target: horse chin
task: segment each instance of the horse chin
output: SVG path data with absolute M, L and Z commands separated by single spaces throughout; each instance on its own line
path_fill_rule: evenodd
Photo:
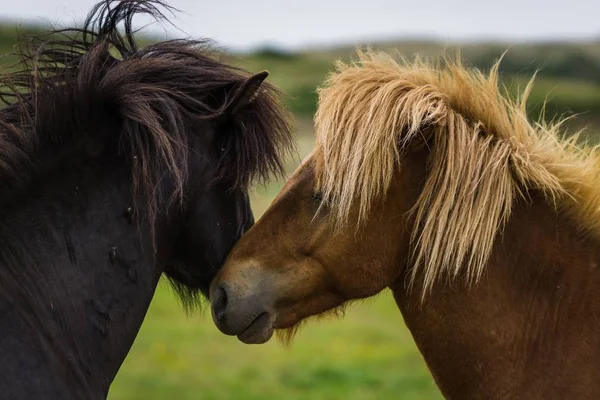
M 267 312 L 264 312 L 257 317 L 245 330 L 237 335 L 238 340 L 246 344 L 262 344 L 268 342 L 273 335 L 274 330 L 273 323 L 273 318 L 271 314 Z

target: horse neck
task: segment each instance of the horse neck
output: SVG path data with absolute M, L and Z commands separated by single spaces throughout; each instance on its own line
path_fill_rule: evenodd
M 598 240 L 582 233 L 570 217 L 557 213 L 538 195 L 533 195 L 533 201 L 518 203 L 502 235 L 498 238 L 481 281 L 470 288 L 458 281 L 436 285 L 422 305 L 418 291 L 408 293 L 401 284 L 394 291 L 395 298 L 406 322 L 438 385 L 447 398 L 599 398 L 600 382 L 595 374 L 600 366 L 600 293 L 600 248 Z
M 149 235 L 132 223 L 126 209 L 132 206 L 129 172 L 114 161 L 87 167 L 80 173 L 60 173 L 60 178 L 52 179 L 29 190 L 21 202 L 12 204 L 0 216 L 0 314 L 0 352 L 3 356 L 2 373 L 13 379 L 2 379 L 0 390 L 10 398 L 40 398 L 105 397 L 111 382 L 129 350 L 140 327 L 156 287 L 161 271 L 154 259 Z

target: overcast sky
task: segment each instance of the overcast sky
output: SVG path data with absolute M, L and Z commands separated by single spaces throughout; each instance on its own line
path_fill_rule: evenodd
M 443 41 L 495 39 L 504 40 L 530 40 L 586 38 L 600 38 L 600 0 L 494 0 L 293 0 L 167 0 L 169 4 L 181 10 L 173 20 L 177 27 L 192 37 L 206 37 L 216 40 L 218 44 L 235 49 L 243 49 L 265 44 L 275 44 L 289 48 L 326 44 L 405 37 L 433 37 Z M 67 24 L 81 21 L 96 0 L 0 0 L 0 18 L 36 23 L 45 20 Z M 169 28 L 170 36 L 183 36 Z M 143 24 L 149 21 L 139 18 L 138 23 Z M 154 26 L 154 30 L 165 31 L 159 26 Z

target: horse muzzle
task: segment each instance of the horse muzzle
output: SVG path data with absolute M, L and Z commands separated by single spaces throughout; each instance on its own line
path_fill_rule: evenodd
M 265 291 L 260 290 L 252 291 L 249 295 L 248 286 L 244 285 L 246 290 L 242 290 L 225 282 L 221 282 L 217 280 L 210 288 L 210 298 L 213 321 L 220 331 L 226 335 L 237 336 L 240 341 L 247 344 L 261 344 L 267 342 L 273 335 L 275 318 L 273 310 L 266 298 Z

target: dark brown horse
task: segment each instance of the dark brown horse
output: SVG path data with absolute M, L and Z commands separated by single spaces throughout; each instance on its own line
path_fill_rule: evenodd
M 0 112 L 0 397 L 4 399 L 105 399 L 110 384 L 133 343 L 163 271 L 171 279 L 185 306 L 197 305 L 232 246 L 253 223 L 247 192 L 250 181 L 281 171 L 282 156 L 291 146 L 290 126 L 275 89 L 264 82 L 266 72 L 254 76 L 219 61 L 216 54 L 205 43 L 185 40 L 165 41 L 139 49 L 133 36 L 131 19 L 140 12 L 161 18 L 161 1 L 143 0 L 104 1 L 94 7 L 83 28 L 52 32 L 44 38 L 27 40 L 19 54 L 23 61 L 18 72 L 1 76 L 3 107 Z
M 524 107 L 526 95 L 518 102 L 508 100 L 499 93 L 496 67 L 487 76 L 450 61 L 439 67 L 423 62 L 398 62 L 386 55 L 367 53 L 355 64 L 341 65 L 320 91 L 320 103 L 316 118 L 317 142 L 315 150 L 301 165 L 261 219 L 235 246 L 211 287 L 213 318 L 220 330 L 247 343 L 265 343 L 277 328 L 290 335 L 302 320 L 390 288 L 408 326 L 443 395 L 453 399 L 600 399 L 600 161 L 594 150 L 579 146 L 575 140 L 559 140 L 558 125 L 529 124 Z

